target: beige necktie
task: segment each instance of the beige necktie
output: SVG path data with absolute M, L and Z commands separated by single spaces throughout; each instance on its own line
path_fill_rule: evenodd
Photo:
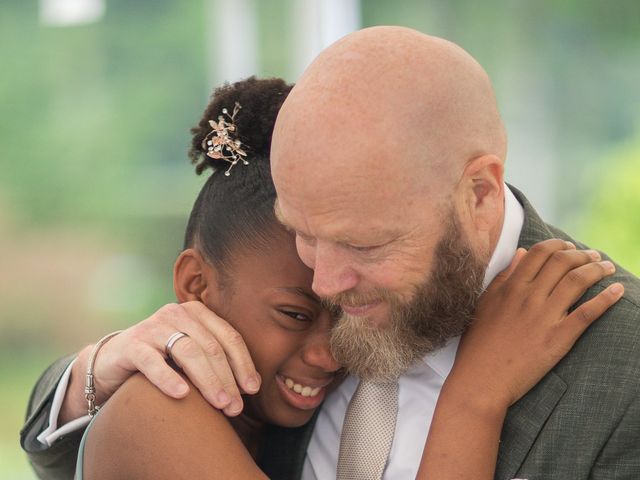
M 377 383 L 361 380 L 348 406 L 342 431 L 337 471 L 337 480 L 380 480 L 384 471 L 390 451 L 394 435 L 398 409 L 398 382 Z

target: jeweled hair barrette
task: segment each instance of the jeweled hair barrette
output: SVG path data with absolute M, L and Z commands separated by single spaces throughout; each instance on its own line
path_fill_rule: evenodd
M 233 138 L 233 133 L 237 131 L 234 122 L 235 117 L 242 107 L 237 101 L 230 116 L 227 108 L 223 108 L 222 115 L 218 116 L 217 122 L 213 120 L 209 120 L 212 131 L 207 134 L 202 143 L 202 147 L 208 157 L 218 160 L 224 160 L 230 164 L 228 168 L 225 172 L 225 176 L 229 176 L 232 168 L 240 161 L 245 165 L 250 164 L 245 158 L 248 154 L 243 150 L 241 141 Z

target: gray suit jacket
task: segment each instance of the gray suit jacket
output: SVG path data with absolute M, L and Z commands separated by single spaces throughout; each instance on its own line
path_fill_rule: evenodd
M 586 301 L 615 281 L 623 282 L 626 289 L 624 298 L 597 321 L 579 340 L 569 354 L 524 397 L 509 410 L 503 429 L 495 479 L 523 478 L 534 480 L 639 480 L 640 473 L 640 280 L 619 267 L 616 274 L 592 287 L 577 304 Z M 34 444 L 34 438 L 41 429 L 55 384 L 69 359 L 63 359 L 49 368 L 36 386 L 30 402 L 27 422 L 22 432 L 22 443 L 41 478 L 52 479 L 71 478 L 79 436 L 75 435 L 63 440 L 46 450 Z M 313 426 L 314 421 L 298 429 L 271 428 L 259 464 L 272 479 L 300 479 L 306 450 Z M 543 222 L 521 192 L 511 189 L 525 209 L 525 220 L 519 243 L 525 248 L 547 238 L 561 238 L 572 240 L 563 232 Z M 586 247 L 576 241 L 580 249 Z
M 53 397 L 60 378 L 76 355 L 72 355 L 58 360 L 43 373 L 32 391 L 27 408 L 26 422 L 20 433 L 20 440 L 22 448 L 27 452 L 30 462 L 39 478 L 55 480 L 68 480 L 73 478 L 77 453 L 82 435 L 84 430 L 77 431 L 58 440 L 52 447 L 48 448 L 37 440 L 37 436 L 48 426 Z
M 619 281 L 625 285 L 625 296 L 587 330 L 565 358 L 524 397 L 509 410 L 503 429 L 495 479 L 507 479 L 515 477 L 534 479 L 589 479 L 593 480 L 640 479 L 640 280 L 617 265 L 617 274 L 600 282 L 589 290 L 577 304 L 588 300 L 612 283 Z M 525 221 L 519 242 L 520 246 L 528 247 L 541 240 L 554 237 L 572 240 L 563 232 L 543 222 L 521 192 L 511 188 L 525 210 Z M 577 242 L 579 248 L 587 247 Z

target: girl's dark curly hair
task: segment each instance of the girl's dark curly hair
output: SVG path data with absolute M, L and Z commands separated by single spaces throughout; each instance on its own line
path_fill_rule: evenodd
M 231 84 L 226 84 L 216 89 L 197 126 L 192 129 L 192 142 L 189 155 L 198 175 L 210 167 L 213 172 L 199 193 L 189 218 L 185 236 L 184 248 L 197 247 L 209 262 L 223 272 L 230 256 L 240 248 L 263 249 L 273 235 L 274 228 L 279 228 L 273 212 L 276 193 L 271 177 L 269 154 L 274 125 L 279 109 L 293 86 L 278 78 L 262 79 L 250 78 Z M 231 113 L 236 102 L 242 107 L 234 118 L 235 131 L 231 133 L 234 139 L 240 140 L 246 153 L 249 164 L 245 166 L 240 162 L 232 169 L 228 177 L 223 174 L 229 165 L 226 161 L 209 158 L 201 143 L 211 131 L 209 120 L 217 120 L 225 107 Z

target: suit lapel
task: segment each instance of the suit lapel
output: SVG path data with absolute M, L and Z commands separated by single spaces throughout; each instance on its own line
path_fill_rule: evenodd
M 555 373 L 551 372 L 546 376 L 524 397 L 509 409 L 502 431 L 495 479 L 513 479 L 545 423 L 566 390 L 567 386 Z
M 566 390 L 567 386 L 563 380 L 552 371 L 548 374 L 526 395 L 509 409 L 502 432 L 495 479 L 510 479 L 514 477 L 526 457 L 542 428 Z M 556 236 L 541 219 L 521 192 L 513 187 L 509 187 L 524 208 L 525 218 L 518 245 L 527 248 L 540 241 Z
M 518 243 L 519 247 L 529 248 L 534 244 L 543 240 L 556 237 L 547 224 L 543 221 L 523 194 L 513 186 L 507 185 L 524 209 L 524 222 Z

